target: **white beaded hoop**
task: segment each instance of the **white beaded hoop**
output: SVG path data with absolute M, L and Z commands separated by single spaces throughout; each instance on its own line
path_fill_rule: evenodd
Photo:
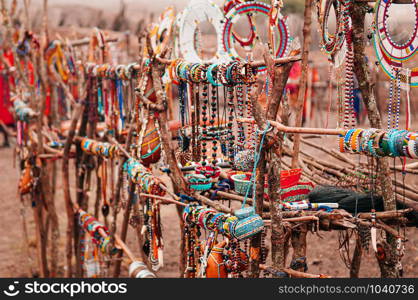
M 229 57 L 223 49 L 221 38 L 222 36 L 222 26 L 224 22 L 224 16 L 220 8 L 213 3 L 207 0 L 192 0 L 183 12 L 181 17 L 179 20 L 179 49 L 184 59 L 193 63 L 222 63 L 230 61 Z M 195 34 L 198 24 L 206 21 L 210 22 L 215 28 L 217 39 L 217 50 L 215 56 L 205 62 L 200 58 L 196 50 L 195 43 Z

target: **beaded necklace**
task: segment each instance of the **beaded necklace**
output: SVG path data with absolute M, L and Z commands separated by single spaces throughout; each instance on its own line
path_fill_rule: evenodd
M 345 109 L 344 124 L 344 128 L 355 127 L 356 125 L 356 120 L 354 108 L 354 95 L 353 91 L 354 87 L 354 56 L 352 38 L 352 27 L 350 15 L 350 8 L 352 5 L 352 0 L 344 0 L 343 7 L 343 17 L 345 36 L 345 40 L 347 47 L 347 52 L 345 66 L 346 70 L 345 91 L 345 99 L 344 105 Z
M 244 99 L 243 86 L 239 84 L 236 88 L 237 109 L 239 118 L 244 118 Z M 241 123 L 238 123 L 238 127 L 237 136 L 238 134 L 237 141 L 237 151 L 240 151 L 244 149 L 245 137 L 245 135 L 243 123 L 239 122 Z
M 215 120 L 218 114 L 218 88 L 212 85 L 211 88 L 211 105 L 210 110 L 211 110 L 210 127 L 212 135 L 212 164 L 214 167 L 217 163 L 217 155 L 218 145 L 217 147 L 218 141 L 218 132 L 216 129 L 215 124 Z M 218 121 L 218 125 L 217 125 L 219 128 L 219 118 Z
M 233 130 L 234 110 L 235 106 L 234 105 L 234 92 L 233 87 L 229 86 L 227 88 L 227 93 L 228 115 L 228 121 L 227 125 L 228 131 L 228 139 L 227 137 L 228 143 L 228 153 L 229 161 L 232 165 L 234 159 L 235 151 L 234 147 L 235 141 L 235 137 L 233 134 Z
M 195 278 L 197 271 L 197 260 L 200 256 L 201 250 L 200 243 L 199 239 L 200 233 L 199 227 L 193 223 L 186 223 L 186 225 L 184 228 L 185 246 L 187 254 L 186 262 L 185 277 L 188 278 Z
M 249 149 L 255 149 L 256 144 L 255 131 L 255 125 L 256 124 L 252 123 L 251 124 L 247 124 L 247 138 L 252 140 L 249 140 Z M 253 107 L 251 99 L 252 85 L 247 83 L 246 87 L 247 91 L 246 96 L 247 116 L 248 117 L 252 116 L 253 112 Z
M 208 94 L 208 89 L 209 87 L 207 83 L 203 83 L 202 100 L 202 122 L 203 120 L 202 129 L 202 159 L 201 164 L 206 167 L 207 161 L 207 141 L 208 135 L 207 137 L 208 130 L 207 126 L 208 122 L 208 111 L 207 113 L 209 103 Z

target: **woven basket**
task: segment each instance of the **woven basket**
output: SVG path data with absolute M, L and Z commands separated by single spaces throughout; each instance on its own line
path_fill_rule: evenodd
M 232 181 L 233 179 L 234 184 L 234 188 L 235 192 L 241 195 L 245 196 L 247 192 L 247 189 L 249 189 L 248 194 L 248 196 L 252 196 L 252 184 L 250 180 L 252 175 L 248 174 L 236 174 L 231 176 Z

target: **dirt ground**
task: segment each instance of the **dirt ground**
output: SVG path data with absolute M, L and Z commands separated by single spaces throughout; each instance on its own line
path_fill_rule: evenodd
M 0 277 L 27 277 L 36 275 L 36 260 L 33 216 L 29 203 L 21 202 L 17 194 L 18 171 L 13 164 L 14 158 L 12 148 L 2 149 L 0 151 L 0 227 L 2 231 L 0 238 Z M 340 257 L 338 239 L 338 232 L 320 232 L 308 234 L 308 258 L 309 272 L 321 274 L 326 274 L 337 277 L 347 277 L 349 272 Z M 163 235 L 165 245 L 164 254 L 164 268 L 157 272 L 158 277 L 175 277 L 179 275 L 178 266 L 180 229 L 176 208 L 171 205 L 162 208 Z M 406 253 L 403 259 L 404 277 L 418 277 L 418 237 L 416 228 L 411 228 L 406 231 L 409 240 L 406 244 Z M 62 259 L 60 265 L 64 260 L 64 242 L 66 221 L 62 191 L 61 178 L 58 178 L 56 203 L 60 218 L 60 255 Z M 371 249 L 363 258 L 360 273 L 361 277 L 379 277 L 380 273 L 373 253 Z M 134 230 L 130 226 L 128 234 L 128 244 L 139 257 L 139 247 Z M 26 219 L 29 243 L 29 258 L 23 233 L 22 217 Z M 121 276 L 127 276 L 126 263 Z M 351 244 L 351 252 L 354 248 L 354 240 Z M 61 265 L 60 274 L 64 272 L 63 266 Z M 70 178 L 74 178 L 73 173 Z M 94 206 L 90 202 L 90 207 Z

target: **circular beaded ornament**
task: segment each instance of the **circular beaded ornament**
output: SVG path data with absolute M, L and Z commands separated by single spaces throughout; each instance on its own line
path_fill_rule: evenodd
M 249 36 L 246 38 L 241 37 L 237 32 L 232 32 L 233 37 L 236 42 L 240 44 L 243 48 L 247 50 L 251 50 L 253 47 L 255 43 L 257 35 L 256 33 L 254 21 L 250 15 L 247 15 L 248 25 L 249 23 L 250 31 Z M 225 15 L 234 7 L 239 4 L 240 4 L 244 1 L 236 0 L 226 0 L 224 4 L 223 8 Z
M 230 60 L 223 48 L 221 43 L 222 29 L 222 24 L 224 21 L 224 16 L 220 8 L 213 3 L 207 0 L 192 0 L 183 12 L 179 22 L 179 49 L 185 60 L 195 63 L 202 63 L 204 62 L 199 56 L 195 44 L 195 35 L 198 25 L 203 22 L 208 21 L 212 24 L 215 29 L 218 40 L 216 53 L 214 57 L 205 62 L 227 62 Z
M 158 24 L 154 24 L 152 28 L 150 33 L 151 45 L 153 49 L 155 54 L 160 54 L 162 50 L 164 50 L 167 45 L 171 39 L 173 27 L 175 21 L 176 15 L 174 7 L 168 6 L 162 13 L 159 18 Z
M 270 16 L 271 7 L 269 4 L 251 1 L 235 5 L 233 8 L 232 7 L 226 15 L 226 19 L 223 28 L 222 41 L 224 49 L 232 59 L 241 60 L 243 59 L 237 52 L 233 44 L 234 42 L 234 38 L 232 30 L 233 25 L 237 22 L 240 17 L 244 15 L 248 16 L 250 14 L 261 14 L 266 16 Z M 277 12 L 277 23 L 272 25 L 277 28 L 277 32 L 278 32 L 276 49 L 273 51 L 276 58 L 283 57 L 287 55 L 290 49 L 290 40 L 287 19 Z M 258 71 L 261 72 L 267 68 L 265 66 L 259 67 Z
M 418 87 L 418 68 L 413 68 L 408 77 L 407 70 L 403 66 L 403 62 L 404 62 L 410 59 L 417 53 L 418 41 L 418 0 L 412 0 L 415 11 L 415 23 L 413 32 L 409 39 L 404 43 L 398 43 L 394 41 L 389 33 L 387 22 L 387 19 L 389 15 L 388 11 L 393 2 L 392 0 L 377 0 L 375 6 L 375 15 L 373 37 L 374 50 L 379 64 L 387 76 L 395 81 L 397 75 L 393 72 L 393 68 L 397 69 L 400 73 L 401 82 L 409 84 L 413 87 Z
M 417 32 L 418 34 L 418 8 L 417 10 L 418 1 L 414 0 L 410 1 L 414 4 L 415 12 L 415 23 L 414 30 L 412 34 L 408 40 L 404 43 L 398 43 L 393 40 L 390 34 L 388 29 L 387 20 L 389 16 L 389 9 L 392 4 L 393 0 L 377 0 L 375 7 L 375 25 L 376 27 L 375 36 L 378 41 L 380 49 L 393 60 L 399 61 L 403 61 L 407 60 L 411 58 L 417 53 L 418 41 Z

